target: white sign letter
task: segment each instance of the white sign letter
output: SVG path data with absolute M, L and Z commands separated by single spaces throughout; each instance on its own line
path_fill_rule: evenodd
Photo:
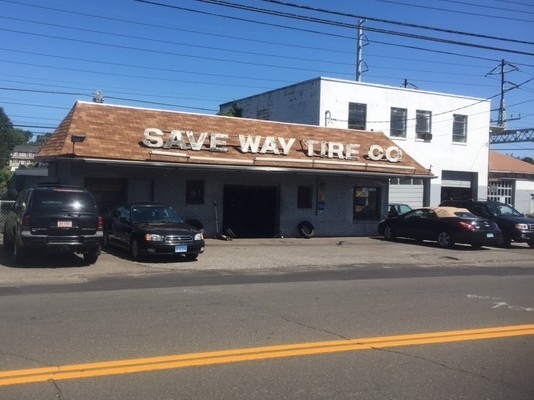
M 154 148 L 158 148 L 163 146 L 163 133 L 160 129 L 152 128 L 148 128 L 144 130 L 144 135 L 143 144 L 148 147 Z
M 249 135 L 245 138 L 245 136 L 243 135 L 239 135 L 240 144 L 240 148 L 243 153 L 251 152 L 253 153 L 257 153 L 261 139 L 261 136 L 255 136 L 254 139 Z
M 210 151 L 227 152 L 227 148 L 225 147 L 227 143 L 226 139 L 228 138 L 228 134 L 215 133 L 211 134 L 210 147 Z
M 382 159 L 384 155 L 384 149 L 379 145 L 373 145 L 369 147 L 368 156 L 371 160 L 378 161 Z
M 288 155 L 289 152 L 295 141 L 295 138 L 291 138 L 286 142 L 284 138 L 279 137 L 278 140 L 282 148 L 283 153 L 284 155 Z
M 279 151 L 274 137 L 266 137 L 266 138 L 262 147 L 260 151 L 261 154 L 266 154 L 264 153 L 270 152 L 274 154 L 279 154 Z
M 195 139 L 194 133 L 191 131 L 187 131 L 186 133 L 192 150 L 201 150 L 204 143 L 209 133 L 205 132 L 200 133 L 200 135 L 197 142 Z
M 393 162 L 399 162 L 402 158 L 402 150 L 399 148 L 395 146 L 390 146 L 386 151 L 386 157 L 388 161 Z

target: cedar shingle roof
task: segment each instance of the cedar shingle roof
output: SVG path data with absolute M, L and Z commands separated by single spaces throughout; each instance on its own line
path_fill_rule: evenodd
M 250 167 L 271 167 L 356 172 L 383 173 L 390 175 L 432 177 L 431 173 L 404 152 L 400 162 L 376 161 L 368 159 L 367 152 L 371 145 L 378 145 L 385 149 L 395 145 L 384 133 L 341 129 L 219 116 L 193 114 L 92 103 L 77 102 L 39 153 L 37 158 L 73 157 L 72 135 L 86 135 L 85 142 L 75 144 L 75 153 L 77 158 L 144 162 L 148 163 L 193 164 Z M 155 128 L 163 131 L 165 141 L 172 130 L 177 130 L 193 132 L 196 141 L 202 132 L 209 132 L 202 150 L 181 149 L 174 147 L 170 149 L 146 147 L 143 143 L 146 128 Z M 315 156 L 310 158 L 302 141 L 309 140 L 360 144 L 359 159 L 344 160 L 336 156 L 332 158 Z M 292 138 L 296 139 L 288 154 L 258 153 L 240 151 L 240 140 L 238 135 L 274 137 L 277 144 L 280 137 L 286 141 Z M 227 134 L 226 152 L 209 151 L 209 136 L 216 133 Z M 320 145 L 316 143 L 315 148 L 319 152 Z

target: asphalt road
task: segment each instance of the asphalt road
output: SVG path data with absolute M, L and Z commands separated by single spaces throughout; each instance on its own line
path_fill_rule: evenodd
M 283 239 L 233 242 L 209 241 L 205 254 L 195 262 L 147 259 L 134 264 L 120 251 L 106 251 L 95 265 L 86 267 L 75 257 L 35 258 L 23 267 L 13 266 L 5 253 L 0 260 L 0 399 L 9 399 L 404 399 L 534 399 L 534 262 L 534 250 L 527 247 L 474 250 L 466 246 L 444 251 L 433 244 L 391 243 L 371 238 L 328 238 L 315 240 Z M 102 375 L 67 379 L 55 375 L 33 383 L 11 383 L 12 376 L 34 376 L 27 369 L 69 369 L 85 374 L 97 365 Z M 119 361 L 129 365 L 143 359 L 139 372 L 108 371 L 101 362 Z M 306 349 L 306 354 L 281 355 L 271 359 L 277 345 Z M 324 350 L 335 342 L 357 346 L 333 352 Z M 231 352 L 232 360 L 211 354 L 215 351 Z M 243 359 L 243 348 L 258 356 L 253 360 Z M 492 331 L 497 327 L 506 327 L 514 336 Z M 473 329 L 490 329 L 492 333 L 474 334 Z M 526 335 L 518 326 L 532 326 Z M 456 342 L 445 339 L 461 334 Z M 166 364 L 170 358 L 183 364 Z M 409 335 L 409 343 L 398 335 Z

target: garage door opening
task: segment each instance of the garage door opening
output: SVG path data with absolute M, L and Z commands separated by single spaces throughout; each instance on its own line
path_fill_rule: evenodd
M 225 185 L 224 190 L 223 213 L 223 233 L 229 229 L 235 234 L 237 238 L 271 238 L 278 235 L 279 227 L 279 191 L 277 187 L 265 186 L 247 186 Z

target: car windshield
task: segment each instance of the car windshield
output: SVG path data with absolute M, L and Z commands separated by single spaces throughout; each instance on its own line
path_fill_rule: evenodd
M 409 206 L 405 204 L 399 204 L 397 205 L 398 213 L 400 214 L 404 214 L 412 210 L 413 209 Z
M 184 221 L 172 208 L 168 207 L 145 207 L 141 206 L 132 208 L 132 223 L 164 223 L 168 222 L 179 223 Z
M 522 214 L 518 211 L 509 205 L 508 204 L 500 203 L 488 203 L 488 207 L 491 213 L 495 216 L 522 216 Z
M 36 211 L 54 212 L 61 211 L 93 211 L 96 209 L 96 205 L 92 197 L 88 193 L 68 191 L 55 190 L 53 191 L 36 191 L 33 202 L 33 209 Z

